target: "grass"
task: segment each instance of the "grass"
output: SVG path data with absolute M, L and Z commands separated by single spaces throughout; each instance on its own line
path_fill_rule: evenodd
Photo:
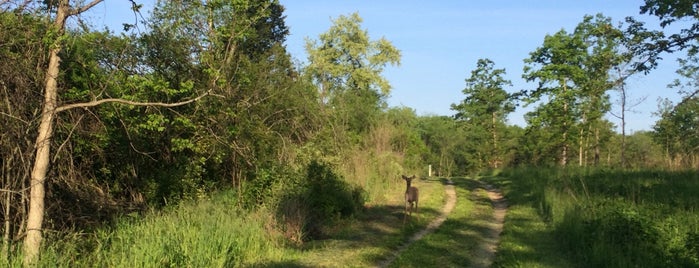
M 490 182 L 497 185 L 503 189 L 510 203 L 500 250 L 495 265 L 502 267 L 699 267 L 699 216 L 696 212 L 699 207 L 699 179 L 696 172 L 632 171 L 581 169 L 519 169 L 506 172 L 503 176 L 488 178 Z
M 477 181 L 461 178 L 453 178 L 457 199 L 456 206 L 439 229 L 411 245 L 389 267 L 468 267 L 474 258 L 472 254 L 483 238 L 480 231 L 483 227 L 483 222 L 489 220 L 492 214 L 492 208 L 484 191 L 480 189 Z
M 413 184 L 420 189 L 421 197 L 419 219 L 412 219 L 403 226 L 403 188 L 393 189 L 384 202 L 370 204 L 361 215 L 354 218 L 341 220 L 331 227 L 326 228 L 324 238 L 298 245 L 288 242 L 275 224 L 273 209 L 261 208 L 254 212 L 247 212 L 237 209 L 235 192 L 214 193 L 211 197 L 194 202 L 185 202 L 175 207 L 158 212 L 151 212 L 144 216 L 127 216 L 112 228 L 90 234 L 76 235 L 69 237 L 49 237 L 41 259 L 40 267 L 238 267 L 242 266 L 265 267 L 360 267 L 373 266 L 386 258 L 415 232 L 425 227 L 430 221 L 438 216 L 444 201 L 444 188 L 439 180 L 415 180 Z M 16 265 L 21 256 L 17 256 L 12 264 Z
M 286 259 L 294 256 L 282 250 L 284 243 L 280 235 L 273 230 L 271 214 L 263 211 L 255 213 L 241 213 L 235 207 L 232 192 L 218 194 L 211 198 L 194 203 L 186 203 L 162 212 L 153 212 L 141 219 L 125 219 L 111 230 L 103 230 L 88 238 L 58 241 L 49 246 L 42 256 L 43 267 L 233 267 L 264 261 Z
M 479 179 L 501 188 L 510 205 L 493 267 L 699 267 L 699 177 L 696 172 L 626 171 L 602 170 L 519 169 L 506 171 L 501 175 Z M 323 230 L 324 237 L 300 245 L 291 243 L 276 224 L 273 216 L 275 209 L 262 207 L 254 212 L 237 210 L 235 193 L 230 192 L 217 193 L 197 202 L 185 202 L 175 207 L 141 216 L 127 216 L 112 228 L 89 234 L 76 234 L 70 237 L 50 237 L 42 257 L 42 267 L 358 267 L 375 266 L 388 258 L 414 234 L 438 216 L 445 201 L 443 182 L 434 178 L 414 181 L 420 192 L 420 220 L 413 219 L 403 227 L 403 187 L 390 187 L 382 197 L 373 199 L 358 216 L 338 221 Z M 454 210 L 439 229 L 408 247 L 391 267 L 440 267 L 471 266 L 481 261 L 477 253 L 493 211 L 486 194 L 478 180 L 464 178 L 454 178 L 458 201 Z M 17 265 L 18 256 L 9 265 Z
M 444 189 L 440 181 L 426 179 L 414 180 L 412 184 L 420 189 L 419 216 L 415 217 L 403 226 L 403 196 L 404 188 L 394 189 L 391 194 L 385 196 L 386 203 L 374 203 L 367 207 L 365 213 L 358 218 L 337 226 L 335 230 L 329 230 L 329 238 L 310 242 L 304 245 L 297 261 L 299 265 L 310 267 L 361 267 L 374 266 L 390 256 L 391 252 L 407 241 L 408 237 L 426 226 L 430 221 L 438 216 L 444 202 Z
M 487 195 L 487 191 L 482 188 L 482 183 L 477 180 L 465 178 L 453 178 L 457 192 L 457 206 L 442 226 L 434 233 L 415 243 L 399 257 L 391 267 L 470 267 L 480 265 L 484 262 L 484 256 L 479 256 L 479 247 L 487 237 L 488 227 L 493 219 L 493 208 Z M 541 220 L 534 209 L 529 206 L 516 204 L 509 206 L 506 218 L 506 225 L 493 267 L 573 267 L 557 249 L 555 242 L 552 238 L 553 234 Z M 507 182 L 501 180 L 498 186 L 507 188 Z

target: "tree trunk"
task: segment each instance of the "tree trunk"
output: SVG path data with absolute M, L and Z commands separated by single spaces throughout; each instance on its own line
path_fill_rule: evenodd
M 626 123 L 625 119 L 626 103 L 626 93 L 625 89 L 624 84 L 620 84 L 621 95 L 622 93 L 621 100 L 621 117 L 620 115 L 621 123 L 621 142 L 620 163 L 622 168 L 626 168 L 626 155 L 625 157 L 626 149 L 626 134 L 625 129 Z
M 594 165 L 597 166 L 599 165 L 600 159 L 600 143 L 599 128 L 595 128 L 595 140 L 594 159 Z
M 497 132 L 497 113 L 493 112 L 492 115 L 492 129 L 493 147 L 493 151 L 494 159 L 493 168 L 496 168 L 495 169 L 499 168 L 500 158 L 500 151 L 499 151 L 497 139 L 498 139 Z
M 50 156 L 50 148 L 57 103 L 57 78 L 59 74 L 59 68 L 60 60 L 59 53 L 61 49 L 60 41 L 56 40 L 52 45 L 49 55 L 49 64 L 47 68 L 46 75 L 44 98 L 43 108 L 37 137 L 35 142 L 36 152 L 30 180 L 30 195 L 27 225 L 27 231 L 24 244 L 24 262 L 25 266 L 33 266 L 38 260 L 42 237 L 42 227 L 45 208 L 44 204 L 45 192 L 45 182 L 49 164 Z M 70 15 L 69 0 L 61 0 L 59 3 L 53 29 L 58 32 L 58 36 L 61 36 L 64 30 L 66 18 Z
M 3 215 L 5 219 L 4 224 L 4 233 L 3 237 L 2 256 L 5 261 L 9 260 L 10 241 L 11 227 L 11 210 L 12 194 L 9 190 L 5 194 L 5 200 L 4 215 Z
M 583 165 L 584 147 L 584 138 L 583 140 L 584 131 L 582 127 L 580 128 L 579 147 L 578 156 L 579 166 L 582 167 Z
M 569 147 L 568 140 L 568 126 L 567 122 L 568 118 L 568 101 L 565 97 L 567 93 L 566 79 L 563 79 L 561 83 L 563 86 L 564 97 L 563 110 L 563 127 L 562 132 L 563 147 L 562 145 L 560 164 L 562 166 L 566 166 L 567 164 L 568 151 Z

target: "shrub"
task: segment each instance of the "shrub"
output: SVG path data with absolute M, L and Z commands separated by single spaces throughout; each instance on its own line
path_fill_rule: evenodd
M 322 227 L 337 220 L 353 216 L 362 210 L 365 200 L 365 193 L 361 188 L 351 186 L 335 173 L 329 165 L 313 161 L 308 165 L 306 176 L 292 189 L 287 189 L 285 197 L 281 199 L 278 208 L 278 218 L 284 222 L 283 232 L 293 241 L 299 242 L 299 233 L 297 228 L 301 228 L 302 236 L 301 240 L 318 238 L 322 236 Z

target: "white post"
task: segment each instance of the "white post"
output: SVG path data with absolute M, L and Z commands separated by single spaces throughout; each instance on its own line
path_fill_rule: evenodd
M 428 177 L 432 177 L 432 166 L 430 165 L 428 165 Z

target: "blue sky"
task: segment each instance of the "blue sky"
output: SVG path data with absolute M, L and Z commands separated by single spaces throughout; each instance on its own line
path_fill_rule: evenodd
M 463 100 L 464 80 L 468 77 L 480 58 L 488 58 L 494 61 L 496 68 L 506 68 L 506 78 L 512 81 L 513 86 L 505 89 L 512 92 L 536 87 L 522 80 L 523 59 L 527 58 L 529 53 L 541 45 L 545 36 L 563 29 L 570 31 L 581 21 L 584 15 L 602 13 L 617 22 L 628 16 L 633 16 L 656 28 L 657 20 L 653 17 L 638 14 L 642 0 L 585 0 L 508 1 L 502 0 L 478 1 L 435 1 L 383 0 L 379 1 L 357 0 L 338 1 L 322 0 L 279 0 L 286 8 L 286 25 L 291 29 L 286 44 L 288 52 L 300 62 L 306 62 L 305 38 L 315 39 L 332 25 L 332 19 L 356 12 L 364 19 L 362 27 L 367 30 L 372 39 L 384 37 L 391 41 L 402 53 L 401 65 L 397 67 L 388 67 L 384 73 L 393 88 L 388 102 L 390 106 L 405 106 L 413 108 L 419 115 L 453 115 L 449 105 Z M 657 110 L 657 98 L 668 98 L 676 102 L 679 97 L 676 89 L 669 89 L 665 86 L 677 77 L 674 72 L 677 67 L 675 59 L 678 55 L 665 55 L 658 69 L 645 76 L 639 74 L 627 81 L 631 99 L 647 98 L 644 102 L 635 107 L 633 112 L 627 113 L 627 131 L 650 130 L 657 118 L 651 114 Z M 95 24 L 103 23 L 111 27 L 119 27 L 123 21 L 133 21 L 133 13 L 129 13 L 127 0 L 108 0 L 90 12 Z M 524 126 L 523 114 L 532 108 L 520 108 L 508 118 L 510 123 Z M 614 111 L 619 111 L 615 98 L 617 94 L 612 92 Z M 152 1 L 136 1 L 152 7 Z M 619 119 L 608 117 L 613 122 L 619 126 Z

